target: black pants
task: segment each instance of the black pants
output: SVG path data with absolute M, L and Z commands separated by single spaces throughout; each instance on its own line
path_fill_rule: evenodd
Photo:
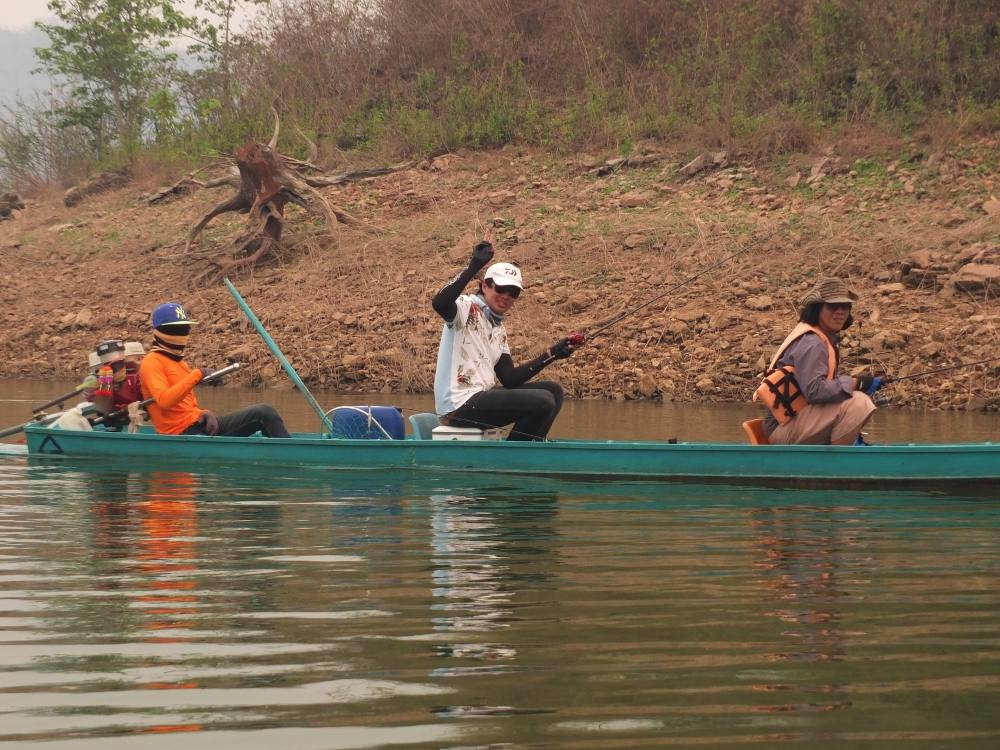
M 258 404 L 253 406 L 223 415 L 218 417 L 218 430 L 215 434 L 219 436 L 237 436 L 242 437 L 251 435 L 260 430 L 266 437 L 281 438 L 291 437 L 280 415 L 272 406 L 265 404 Z M 185 430 L 182 434 L 206 434 L 204 422 L 200 419 Z
M 530 382 L 513 389 L 499 388 L 477 393 L 449 416 L 449 424 L 454 426 L 487 428 L 503 426 L 514 423 L 507 440 L 518 441 L 544 440 L 562 406 L 564 396 L 561 386 L 551 381 Z

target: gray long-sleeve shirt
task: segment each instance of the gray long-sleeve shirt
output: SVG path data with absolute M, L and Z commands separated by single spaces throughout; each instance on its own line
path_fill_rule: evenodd
M 814 333 L 806 333 L 790 345 L 778 360 L 775 366 L 786 365 L 795 367 L 795 379 L 809 404 L 835 403 L 846 400 L 851 397 L 854 383 L 853 378 L 847 375 L 836 375 L 832 380 L 827 378 L 828 366 L 828 355 L 825 343 Z M 772 414 L 768 413 L 764 423 L 764 428 L 769 436 L 779 424 Z M 838 347 L 839 337 L 835 335 L 831 338 L 834 348 Z

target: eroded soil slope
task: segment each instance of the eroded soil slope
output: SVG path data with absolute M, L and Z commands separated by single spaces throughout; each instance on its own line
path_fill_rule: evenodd
M 281 260 L 234 281 L 307 383 L 349 391 L 430 391 L 440 324 L 428 305 L 432 293 L 465 264 L 473 241 L 491 226 L 497 241 L 497 258 L 521 264 L 528 287 L 508 323 L 517 362 L 573 330 L 585 331 L 670 289 L 757 239 L 755 247 L 684 285 L 620 322 L 549 372 L 575 397 L 699 401 L 747 399 L 767 358 L 793 324 L 797 300 L 818 274 L 845 274 L 863 295 L 842 351 L 848 371 L 873 369 L 901 375 L 1000 355 L 1000 205 L 997 180 L 1000 145 L 996 137 L 976 139 L 937 153 L 917 142 L 879 143 L 846 140 L 816 153 L 765 165 L 724 153 L 707 154 L 685 171 L 697 153 L 672 153 L 663 144 L 644 144 L 638 153 L 653 154 L 646 164 L 599 171 L 602 154 L 569 158 L 514 147 L 488 153 L 449 154 L 401 172 L 326 191 L 328 198 L 375 228 L 333 227 L 291 206 Z M 188 227 L 230 189 L 200 190 L 151 207 L 144 198 L 158 185 L 138 180 L 65 209 L 58 196 L 33 200 L 0 226 L 4 353 L 0 375 L 46 378 L 84 373 L 88 349 L 109 337 L 149 339 L 149 312 L 159 301 L 180 300 L 203 323 L 189 346 L 191 363 L 217 366 L 229 357 L 248 363 L 244 381 L 287 388 L 279 368 L 221 284 L 201 286 L 193 281 L 205 264 L 196 254 L 218 252 L 244 230 L 244 218 L 230 214 L 211 223 L 193 257 L 183 250 Z M 993 363 L 909 380 L 892 388 L 893 403 L 951 408 L 1000 409 L 1000 360 Z

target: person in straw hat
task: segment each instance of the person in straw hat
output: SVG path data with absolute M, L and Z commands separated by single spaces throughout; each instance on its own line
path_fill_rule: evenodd
M 763 424 L 771 444 L 829 444 L 840 445 L 863 444 L 859 432 L 877 408 L 871 398 L 882 385 L 885 379 L 872 375 L 851 376 L 839 373 L 839 334 L 853 323 L 852 306 L 858 299 L 857 293 L 842 280 L 834 277 L 821 277 L 801 300 L 799 322 L 774 354 L 763 380 L 754 395 L 754 400 L 762 402 L 770 411 Z

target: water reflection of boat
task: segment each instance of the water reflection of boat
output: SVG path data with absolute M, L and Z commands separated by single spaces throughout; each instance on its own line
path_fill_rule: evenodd
M 134 434 L 102 431 L 73 431 L 33 425 L 25 428 L 29 454 L 47 456 L 131 459 L 153 467 L 166 460 L 192 466 L 216 463 L 316 467 L 347 470 L 422 470 L 507 474 L 741 482 L 785 486 L 944 482 L 949 484 L 994 483 L 1000 479 L 1000 444 L 891 444 L 871 446 L 759 446 L 731 443 L 564 440 L 538 442 L 332 439 L 313 433 L 296 433 L 291 439 L 276 440 L 254 437 L 165 436 L 146 431 Z

